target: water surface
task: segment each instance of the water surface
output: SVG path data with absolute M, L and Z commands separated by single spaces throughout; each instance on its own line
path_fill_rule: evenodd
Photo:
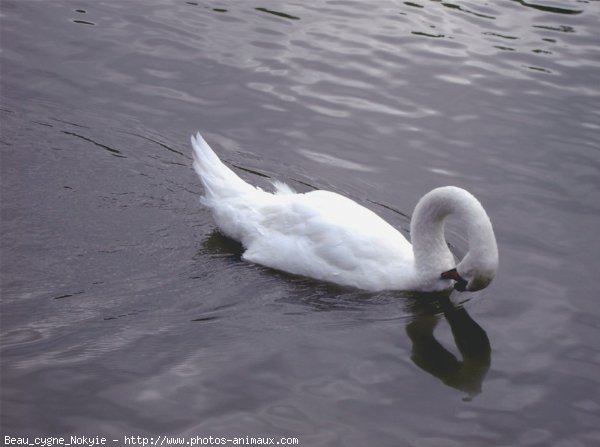
M 600 316 L 597 287 L 600 211 L 600 31 L 600 4 L 596 1 L 511 1 L 495 2 L 383 1 L 372 4 L 351 0 L 300 2 L 247 1 L 55 2 L 3 0 L 1 23 L 1 369 L 1 433 L 17 436 L 123 435 L 248 436 L 297 437 L 302 445 L 459 446 L 592 446 L 600 444 Z M 494 222 L 500 253 L 500 271 L 492 286 L 482 292 L 441 297 L 394 293 L 366 294 L 287 275 L 240 261 L 241 248 L 217 233 L 208 213 L 197 204 L 202 187 L 190 168 L 189 134 L 198 130 L 244 179 L 266 188 L 274 177 L 302 191 L 321 187 L 345 194 L 377 212 L 408 235 L 409 217 L 418 198 L 436 186 L 451 184 L 466 188 L 480 199 Z M 450 225 L 448 239 L 458 257 L 468 250 L 460 226 Z

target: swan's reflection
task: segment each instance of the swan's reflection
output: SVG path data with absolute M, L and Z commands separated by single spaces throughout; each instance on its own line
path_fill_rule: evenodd
M 420 368 L 438 378 L 446 385 L 467 393 L 466 401 L 481 393 L 482 383 L 490 367 L 491 357 L 491 348 L 486 332 L 472 319 L 464 308 L 453 304 L 447 294 L 424 294 L 400 294 L 404 303 L 404 314 L 399 316 L 397 320 L 406 319 L 406 313 L 412 316 L 405 328 L 412 343 L 412 361 Z M 289 294 L 282 298 L 283 301 L 305 305 L 316 311 L 335 311 L 362 310 L 361 316 L 363 320 L 367 310 L 373 310 L 379 320 L 380 312 L 375 304 L 379 303 L 383 308 L 389 309 L 384 303 L 398 303 L 398 293 L 390 292 L 373 295 L 366 292 L 352 291 L 298 277 L 280 272 L 271 272 L 290 281 L 295 278 L 294 284 L 304 284 L 308 287 L 299 287 L 297 293 L 293 293 L 293 289 L 288 290 Z M 240 244 L 215 231 L 204 242 L 199 254 L 225 255 L 235 262 L 239 262 L 244 249 Z M 462 356 L 460 360 L 440 344 L 434 336 L 434 331 L 441 318 L 442 312 L 451 328 L 455 343 Z
M 416 315 L 412 321 L 406 326 L 407 333 L 412 342 L 412 361 L 420 368 L 438 378 L 445 384 L 451 387 L 467 393 L 465 400 L 470 400 L 481 392 L 483 381 L 489 369 L 491 361 L 491 347 L 486 333 L 469 315 L 463 307 L 453 305 L 447 296 L 437 300 L 451 328 L 456 345 L 462 356 L 462 361 L 458 359 L 438 342 L 434 335 L 434 330 L 441 319 L 439 315 Z

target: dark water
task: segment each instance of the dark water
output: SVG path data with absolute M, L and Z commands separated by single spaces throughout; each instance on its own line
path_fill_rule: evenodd
M 306 446 L 595 446 L 600 444 L 600 315 L 598 300 L 600 204 L 600 2 L 596 1 L 318 1 L 27 1 L 3 0 L 1 4 L 1 413 L 1 436 L 142 435 L 297 437 Z M 467 188 L 481 200 L 495 224 L 502 264 L 496 281 L 482 293 L 452 295 L 453 304 L 437 297 L 342 290 L 240 262 L 240 248 L 216 234 L 209 214 L 197 205 L 201 187 L 190 167 L 189 135 L 197 129 L 246 180 L 264 186 L 274 176 L 303 191 L 314 187 L 332 189 L 365 204 L 405 231 L 417 198 L 436 186 L 452 184 Z M 459 255 L 467 249 L 461 230 L 453 227 L 447 236 Z

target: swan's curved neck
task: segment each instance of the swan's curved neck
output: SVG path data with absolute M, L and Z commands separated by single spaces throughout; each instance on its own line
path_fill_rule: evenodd
M 444 233 L 444 220 L 450 215 L 454 215 L 459 218 L 466 227 L 469 246 L 469 257 L 480 258 L 488 249 L 492 240 L 495 250 L 495 239 L 489 218 L 480 203 L 468 192 L 460 188 L 448 186 L 435 189 L 423 196 L 416 206 L 411 223 L 411 237 L 417 270 L 436 269 L 441 273 L 446 270 L 454 267 L 454 258 L 447 246 Z

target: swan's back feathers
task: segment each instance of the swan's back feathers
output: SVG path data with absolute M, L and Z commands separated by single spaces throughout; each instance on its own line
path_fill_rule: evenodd
M 245 245 L 247 249 L 243 256 L 246 260 L 293 273 L 329 281 L 333 279 L 340 284 L 374 290 L 392 286 L 398 279 L 402 280 L 402 271 L 409 275 L 412 255 L 409 243 L 385 221 L 371 211 L 344 197 L 332 192 L 318 190 L 302 194 L 276 194 L 271 202 L 260 205 L 257 223 L 260 237 L 248 239 Z M 380 268 L 382 258 L 386 260 L 385 267 L 394 266 L 388 273 Z
M 243 258 L 249 261 L 293 273 L 366 289 L 376 290 L 393 287 L 396 282 L 411 274 L 412 252 L 409 242 L 375 213 L 336 193 L 318 190 L 305 193 L 297 193 L 285 183 L 274 180 L 275 194 L 268 193 L 245 182 L 223 163 L 199 134 L 191 137 L 194 159 L 193 166 L 205 188 L 205 194 L 201 200 L 204 205 L 210 207 L 218 227 L 226 235 L 241 242 L 246 249 Z

